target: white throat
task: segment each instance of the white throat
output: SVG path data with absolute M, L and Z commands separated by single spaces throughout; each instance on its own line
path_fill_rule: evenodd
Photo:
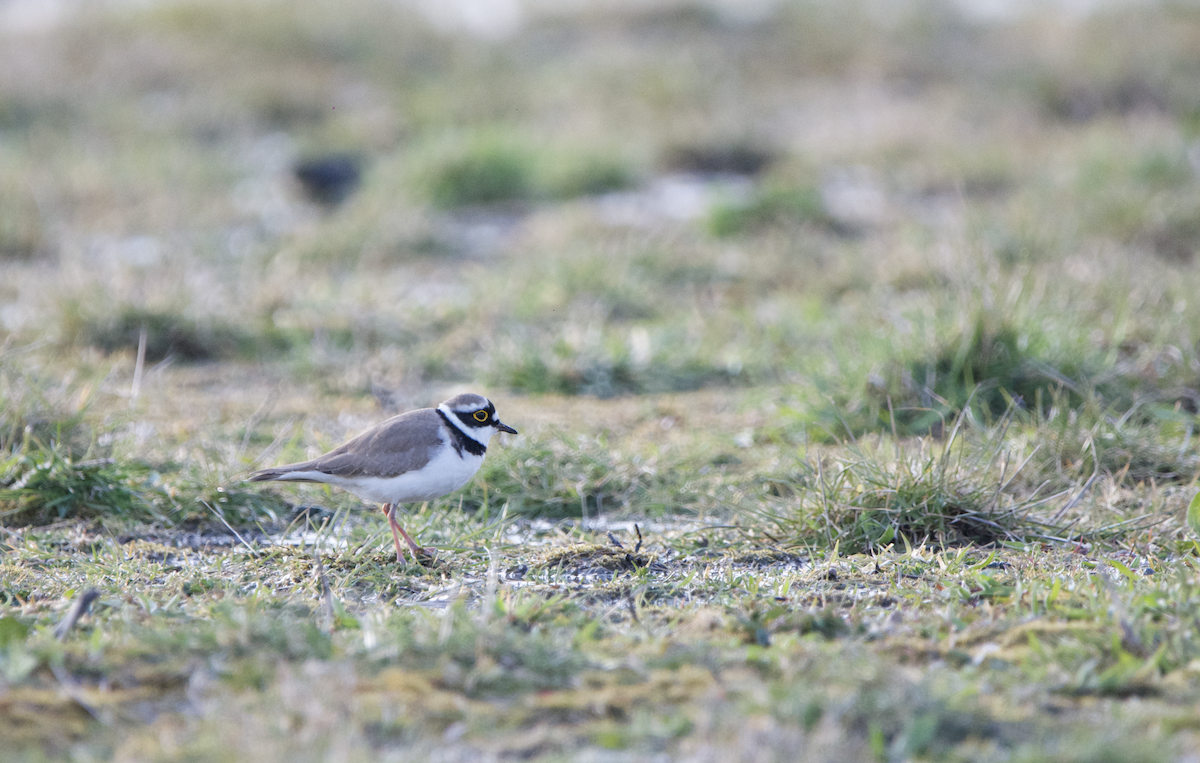
M 493 426 L 481 427 L 469 427 L 465 425 L 453 411 L 444 404 L 441 404 L 436 408 L 443 413 L 448 421 L 457 429 L 468 437 L 486 447 L 496 430 Z

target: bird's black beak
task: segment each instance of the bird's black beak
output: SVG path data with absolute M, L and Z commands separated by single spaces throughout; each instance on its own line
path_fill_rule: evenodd
M 494 423 L 494 425 L 498 431 L 504 432 L 512 434 L 518 434 L 517 430 L 497 420 Z

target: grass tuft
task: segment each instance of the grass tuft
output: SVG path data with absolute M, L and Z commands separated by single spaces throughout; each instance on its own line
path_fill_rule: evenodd
M 417 185 L 435 207 L 446 209 L 479 205 L 570 199 L 575 197 L 600 194 L 630 188 L 637 177 L 629 164 L 615 156 L 588 149 L 574 149 L 564 146 L 536 149 L 525 141 L 496 131 L 491 131 L 469 137 L 456 146 L 444 148 L 426 159 L 417 174 Z
M 545 196 L 555 199 L 569 199 L 577 197 L 598 195 L 627 189 L 635 185 L 638 177 L 629 164 L 615 157 L 596 153 L 570 152 L 564 150 L 545 158 L 544 166 L 540 171 L 540 182 Z
M 1023 418 L 1028 438 L 1040 448 L 1031 463 L 1031 478 L 1061 487 L 1077 484 L 1097 475 L 1109 475 L 1118 483 L 1193 483 L 1200 472 L 1200 456 L 1193 441 L 1196 417 L 1177 406 L 1147 403 L 1131 408 L 1123 413 L 1114 406 L 1104 407 L 1094 399 L 1074 408 L 1059 394 L 1045 412 L 1032 412 Z
M 47 243 L 42 216 L 35 199 L 24 188 L 14 188 L 0 184 L 0 262 L 7 260 L 27 260 L 32 259 L 45 251 Z M 0 110 L 0 122 L 4 115 Z
M 979 309 L 924 351 L 907 353 L 902 348 L 892 353 L 856 387 L 846 386 L 834 389 L 826 405 L 817 407 L 811 420 L 833 439 L 874 431 L 893 431 L 899 434 L 941 434 L 947 420 L 965 412 L 980 424 L 991 424 L 1013 408 L 1047 411 L 1055 403 L 1074 408 L 1093 398 L 1129 405 L 1136 380 L 1105 372 L 1105 359 L 1087 349 L 1063 348 L 1061 342 L 1045 333 L 1037 324 Z
M 756 191 L 748 200 L 741 202 L 729 202 L 715 205 L 709 214 L 707 225 L 709 232 L 716 237 L 728 237 L 755 232 L 771 226 L 782 226 L 790 228 L 807 225 L 837 233 L 846 232 L 826 211 L 819 189 L 814 186 L 789 188 L 769 188 Z
M 24 448 L 28 442 L 51 443 L 68 454 L 85 452 L 93 443 L 93 431 L 87 420 L 87 410 L 92 400 L 93 385 L 68 379 L 55 383 L 43 375 L 20 367 L 11 359 L 0 355 L 0 455 L 6 457 Z
M 957 426 L 945 443 L 923 438 L 916 447 L 897 448 L 892 455 L 862 443 L 850 448 L 849 457 L 827 466 L 822 460 L 809 465 L 801 481 L 782 491 L 776 486 L 772 492 L 786 495 L 769 514 L 794 545 L 814 540 L 847 553 L 872 553 L 891 544 L 920 545 L 931 544 L 945 548 L 972 545 L 986 546 L 1004 542 L 1026 542 L 1054 535 L 1053 528 L 1031 514 L 1032 498 L 1014 498 L 1003 489 L 1014 480 L 1006 457 L 998 450 L 965 445 Z
M 498 513 L 498 502 L 506 502 L 508 514 L 559 517 L 597 516 L 635 509 L 642 512 L 676 512 L 687 509 L 690 502 L 695 500 L 694 486 L 689 490 L 680 474 L 661 457 L 646 457 L 614 451 L 603 438 L 573 438 L 561 435 L 550 437 L 525 436 L 489 456 L 478 474 L 461 495 L 464 507 L 476 509 L 486 506 L 491 514 Z
M 691 391 L 710 386 L 746 383 L 749 375 L 738 379 L 741 369 L 732 374 L 728 367 L 713 367 L 698 359 L 671 362 L 666 360 L 636 367 L 626 358 L 596 357 L 590 353 L 576 353 L 561 352 L 548 359 L 531 352 L 519 359 L 498 359 L 490 375 L 490 382 L 526 394 L 588 395 L 600 398 L 609 398 L 621 395 Z
M 472 205 L 530 201 L 536 193 L 534 159 L 531 151 L 511 140 L 492 135 L 474 139 L 432 162 L 423 170 L 421 182 L 429 199 L 434 206 L 446 209 Z
M 111 310 L 96 311 L 76 302 L 67 302 L 62 307 L 64 340 L 69 345 L 93 347 L 107 353 L 122 351 L 137 351 L 144 330 L 146 360 L 157 361 L 172 357 L 192 362 L 253 357 L 280 353 L 289 349 L 297 338 L 265 322 L 257 332 L 217 318 L 201 320 L 189 318 L 175 311 L 150 309 L 126 304 Z
M 153 521 L 161 518 L 154 510 L 154 504 L 145 485 L 145 471 L 108 459 L 74 460 L 52 445 L 31 447 L 27 445 L 0 462 L 0 523 L 11 525 L 47 524 L 67 518 L 83 518 L 117 517 L 137 521 Z

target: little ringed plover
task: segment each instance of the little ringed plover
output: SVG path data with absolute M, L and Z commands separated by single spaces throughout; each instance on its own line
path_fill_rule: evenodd
M 394 518 L 397 504 L 431 500 L 461 488 L 480 469 L 490 438 L 498 432 L 518 433 L 497 418 L 494 406 L 486 397 L 464 392 L 433 408 L 418 409 L 390 418 L 327 453 L 312 460 L 258 471 L 249 477 L 249 481 L 282 481 L 324 483 L 340 487 L 365 500 L 381 504 L 391 527 L 398 561 L 404 560 L 400 542 L 402 536 L 415 558 L 430 553 L 416 543 Z

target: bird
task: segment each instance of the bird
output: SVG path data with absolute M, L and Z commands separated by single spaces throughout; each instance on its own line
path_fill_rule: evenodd
M 249 475 L 249 482 L 276 481 L 322 483 L 342 488 L 364 500 L 381 504 L 392 531 L 398 563 L 405 563 L 400 541 L 402 536 L 415 560 L 432 553 L 418 545 L 395 519 L 396 507 L 401 504 L 435 499 L 462 488 L 481 467 L 490 439 L 499 432 L 518 434 L 517 430 L 498 420 L 494 404 L 481 394 L 463 393 L 450 398 L 436 407 L 414 410 L 390 418 L 315 459 L 261 470 Z

